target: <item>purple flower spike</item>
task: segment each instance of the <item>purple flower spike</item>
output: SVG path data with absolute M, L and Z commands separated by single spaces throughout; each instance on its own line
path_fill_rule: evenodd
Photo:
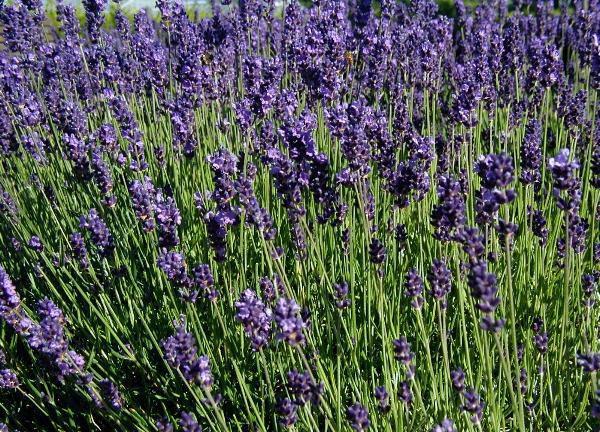
M 110 407 L 117 411 L 121 409 L 123 405 L 123 401 L 120 393 L 117 387 L 113 382 L 108 379 L 103 379 L 99 384 L 103 394 L 104 398 L 107 402 Z
M 297 421 L 297 412 L 298 406 L 289 399 L 285 398 L 278 401 L 276 408 L 277 413 L 280 418 L 279 423 L 284 427 L 289 427 L 294 425 Z
M 164 351 L 164 357 L 167 362 L 172 368 L 180 370 L 185 378 L 191 382 L 195 382 L 207 389 L 211 387 L 213 383 L 213 379 L 208 357 L 197 355 L 196 341 L 193 335 L 185 330 L 183 324 L 176 327 L 176 333 L 160 342 Z
M 284 340 L 292 346 L 303 345 L 305 342 L 304 330 L 307 326 L 307 324 L 302 317 L 300 313 L 300 307 L 295 300 L 281 297 L 278 300 L 274 310 L 274 319 L 277 324 L 279 330 L 277 336 L 277 340 Z
M 445 308 L 446 304 L 445 297 L 450 293 L 452 285 L 452 275 L 444 260 L 434 259 L 430 271 L 427 276 L 430 287 L 429 294 L 437 300 L 442 302 L 442 307 Z
M 271 336 L 271 331 L 272 313 L 271 309 L 265 306 L 263 302 L 259 299 L 254 291 L 247 289 L 242 294 L 239 300 L 235 302 L 236 312 L 235 318 L 244 326 L 245 333 L 249 337 L 254 351 L 258 351 L 268 344 Z
M 457 432 L 457 430 L 455 426 L 453 421 L 449 419 L 445 419 L 438 425 L 434 426 L 431 432 Z
M 404 285 L 405 287 L 404 291 L 404 295 L 411 298 L 411 306 L 416 309 L 420 309 L 423 304 L 424 300 L 422 296 L 423 290 L 423 280 L 417 272 L 417 270 L 413 268 L 408 271 Z
M 369 415 L 367 410 L 364 406 L 359 403 L 355 403 L 355 404 L 349 407 L 346 412 L 348 421 L 350 425 L 355 431 L 360 432 L 365 431 L 369 428 L 370 424 Z
M 100 217 L 95 209 L 91 209 L 88 214 L 80 217 L 80 227 L 87 230 L 90 233 L 92 241 L 97 248 L 101 256 L 108 257 L 112 255 L 115 246 L 114 244 L 114 240 L 106 224 Z
M 462 410 L 468 412 L 471 416 L 471 421 L 475 424 L 479 424 L 483 416 L 483 412 L 485 405 L 480 396 L 472 388 L 468 388 L 463 394 L 463 401 Z
M 0 389 L 13 389 L 19 386 L 19 381 L 15 372 L 9 369 L 2 369 L 0 372 Z
M 389 394 L 384 386 L 380 386 L 375 388 L 374 395 L 375 398 L 378 402 L 378 408 L 380 412 L 384 414 L 389 412 L 390 408 L 389 401 Z

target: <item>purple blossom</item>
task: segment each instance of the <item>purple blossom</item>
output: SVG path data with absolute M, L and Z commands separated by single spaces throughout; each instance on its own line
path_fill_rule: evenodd
M 437 300 L 442 301 L 442 307 L 445 307 L 446 303 L 445 298 L 450 292 L 452 287 L 452 274 L 447 266 L 445 261 L 443 260 L 434 259 L 430 270 L 427 276 L 430 288 L 429 294 Z
M 339 309 L 344 309 L 350 306 L 351 301 L 348 297 L 349 290 L 347 282 L 344 281 L 339 283 L 334 284 L 334 295 L 336 302 L 336 307 Z
M 541 132 L 541 123 L 535 119 L 531 119 L 527 124 L 523 141 L 521 145 L 520 152 L 521 174 L 520 179 L 523 184 L 538 184 L 541 180 L 541 174 L 540 169 L 542 165 Z
M 455 426 L 453 421 L 449 419 L 444 419 L 441 423 L 435 426 L 431 429 L 431 432 L 457 432 L 457 430 Z
M 600 353 L 593 353 L 583 354 L 579 353 L 577 356 L 577 364 L 582 367 L 585 372 L 591 373 L 595 372 L 600 371 Z
M 274 311 L 273 310 L 274 319 L 278 327 L 277 340 L 283 340 L 292 346 L 301 345 L 305 344 L 305 339 L 304 330 L 307 326 L 307 324 L 300 314 L 300 307 L 295 300 L 283 297 L 280 297 L 277 302 Z
M 297 412 L 298 406 L 289 399 L 285 398 L 281 399 L 277 402 L 276 410 L 279 417 L 279 423 L 284 427 L 289 427 L 294 425 L 297 421 Z
M 159 239 L 159 246 L 169 248 L 177 246 L 180 242 L 177 230 L 182 221 L 181 215 L 173 198 L 164 194 L 160 189 L 156 196 L 155 216 Z
M 411 407 L 413 400 L 413 396 L 409 381 L 401 381 L 398 386 L 398 392 L 397 390 L 399 400 L 401 401 L 409 408 Z
M 32 236 L 28 242 L 28 246 L 32 249 L 37 252 L 42 252 L 44 248 L 44 247 L 39 237 L 35 236 Z
M 0 389 L 12 389 L 17 388 L 20 384 L 17 376 L 15 372 L 9 369 L 0 369 Z
M 191 333 L 186 331 L 183 324 L 176 327 L 176 333 L 160 342 L 164 352 L 164 358 L 171 367 L 180 370 L 186 380 L 197 383 L 204 388 L 209 389 L 213 383 L 213 378 L 210 366 L 210 362 L 208 356 L 198 356 L 197 351 L 195 338 Z
M 299 372 L 296 370 L 288 371 L 287 378 L 287 387 L 289 392 L 293 397 L 294 403 L 299 406 L 303 406 L 308 402 L 315 404 L 319 403 L 324 387 L 323 383 L 316 383 L 309 372 Z
M 180 418 L 179 423 L 181 427 L 184 432 L 202 432 L 202 428 L 198 423 L 194 414 L 186 412 L 182 412 Z
M 364 431 L 368 429 L 370 425 L 369 415 L 367 410 L 364 406 L 359 403 L 355 403 L 347 409 L 346 413 L 348 421 L 350 425 L 354 430 L 359 432 Z
M 236 312 L 235 318 L 244 326 L 245 333 L 250 339 L 253 350 L 258 351 L 268 344 L 271 336 L 271 331 L 272 313 L 271 309 L 265 306 L 263 302 L 259 299 L 254 291 L 247 289 L 241 295 L 238 301 L 235 302 Z
M 374 396 L 378 403 L 378 408 L 381 413 L 385 413 L 389 412 L 390 408 L 389 401 L 389 394 L 384 386 L 375 387 Z
M 450 375 L 452 383 L 453 389 L 460 393 L 463 393 L 465 389 L 465 375 L 462 369 L 458 368 L 459 369 L 453 370 L 451 371 Z
M 100 217 L 95 209 L 91 209 L 87 215 L 82 215 L 80 218 L 80 228 L 87 230 L 90 234 L 92 241 L 97 248 L 99 253 L 102 257 L 108 257 L 112 255 L 115 246 L 113 237 L 104 221 Z
M 84 239 L 80 232 L 75 232 L 69 235 L 69 241 L 71 246 L 73 250 L 73 256 L 79 261 L 81 268 L 86 269 L 89 267 L 89 263 L 88 254 Z
M 483 415 L 483 411 L 485 407 L 485 404 L 479 395 L 471 387 L 463 392 L 463 404 L 461 408 L 464 411 L 468 412 L 471 416 L 471 420 L 474 424 L 478 424 L 481 422 Z
M 119 411 L 123 405 L 123 401 L 120 393 L 117 387 L 113 382 L 108 379 L 102 379 L 99 384 L 103 394 L 104 399 L 112 409 Z
M 413 268 L 408 271 L 404 284 L 404 295 L 411 298 L 411 306 L 416 309 L 420 309 L 424 301 L 422 294 L 424 289 L 423 285 L 423 281 L 421 277 L 418 273 L 416 269 Z
M 40 318 L 39 324 L 31 327 L 28 339 L 28 343 L 32 349 L 46 355 L 57 370 L 59 381 L 63 381 L 65 377 L 81 374 L 86 360 L 80 355 L 74 351 L 69 349 L 69 342 L 65 333 L 65 328 L 66 320 L 61 309 L 56 306 L 50 299 L 44 299 L 38 302 L 37 312 Z

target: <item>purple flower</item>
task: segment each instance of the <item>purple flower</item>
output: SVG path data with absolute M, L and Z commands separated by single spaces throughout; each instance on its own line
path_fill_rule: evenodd
M 591 373 L 595 372 L 600 371 L 600 353 L 593 353 L 583 354 L 579 353 L 577 356 L 577 364 L 582 367 L 585 372 Z
M 101 256 L 106 257 L 112 255 L 114 248 L 114 239 L 105 222 L 101 219 L 96 210 L 92 208 L 87 215 L 82 215 L 80 218 L 80 228 L 85 229 L 90 233 L 92 241 L 97 248 Z
M 24 334 L 29 330 L 32 325 L 32 323 L 26 312 L 22 308 L 21 299 L 11 279 L 2 266 L 0 266 L 0 317 L 6 321 L 9 326 L 13 327 L 17 333 Z
M 463 394 L 463 404 L 461 407 L 462 410 L 468 412 L 471 416 L 471 421 L 475 424 L 479 424 L 482 418 L 485 405 L 480 396 L 472 388 L 468 388 Z
M 430 288 L 429 294 L 437 300 L 442 301 L 442 307 L 445 307 L 446 303 L 445 298 L 450 292 L 452 287 L 452 275 L 444 260 L 434 259 L 430 270 L 427 276 Z
M 71 246 L 73 250 L 73 256 L 79 261 L 81 268 L 86 269 L 89 267 L 88 255 L 83 236 L 79 232 L 75 232 L 69 235 L 69 239 Z
M 129 186 L 129 193 L 131 197 L 132 205 L 135 215 L 143 224 L 144 231 L 148 232 L 153 230 L 155 226 L 154 214 L 156 202 L 156 191 L 154 185 L 149 177 L 145 177 L 142 181 L 135 179 Z
M 37 312 L 40 318 L 39 324 L 31 327 L 28 342 L 32 349 L 46 355 L 57 369 L 59 382 L 68 376 L 81 374 L 85 363 L 85 359 L 73 350 L 69 350 L 69 342 L 65 334 L 65 327 L 66 320 L 61 309 L 56 306 L 52 301 L 46 298 L 38 302 Z
M 315 383 L 309 372 L 299 372 L 296 370 L 288 371 L 287 378 L 287 387 L 289 392 L 293 397 L 294 403 L 299 406 L 304 406 L 308 401 L 314 404 L 318 404 L 323 391 L 323 383 Z
M 381 413 L 385 413 L 389 412 L 390 408 L 389 401 L 389 394 L 384 386 L 375 387 L 374 396 L 378 403 L 378 408 Z
M 467 277 L 467 282 L 471 290 L 471 294 L 477 301 L 477 308 L 486 314 L 482 319 L 481 325 L 484 330 L 495 332 L 501 329 L 504 323 L 503 320 L 496 320 L 491 316 L 500 303 L 500 299 L 498 296 L 498 290 L 496 276 L 492 273 L 487 271 L 487 263 L 483 261 L 470 265 L 470 270 Z
M 274 311 L 274 319 L 278 327 L 277 339 L 287 341 L 291 346 L 302 345 L 305 343 L 304 329 L 308 326 L 300 314 L 300 306 L 292 299 L 280 297 L 277 302 Z
M 541 174 L 540 169 L 542 165 L 541 134 L 541 123 L 535 119 L 530 119 L 526 127 L 524 136 L 520 151 L 521 173 L 520 179 L 523 184 L 538 184 L 541 180 Z
M 380 264 L 384 262 L 386 258 L 387 254 L 387 249 L 379 239 L 373 238 L 369 246 L 369 253 L 370 259 L 373 264 Z
M 592 307 L 595 303 L 594 295 L 595 295 L 597 288 L 597 283 L 600 275 L 595 272 L 594 273 L 590 273 L 582 275 L 582 290 L 584 294 L 585 300 L 585 305 L 588 307 Z
M 298 406 L 289 399 L 285 397 L 277 402 L 276 410 L 279 417 L 280 417 L 279 422 L 282 426 L 287 427 L 293 426 L 297 421 L 297 412 Z
M 156 202 L 155 211 L 159 240 L 159 246 L 169 248 L 176 247 L 179 243 L 179 239 L 177 231 L 177 227 L 181 224 L 182 219 L 179 211 L 173 198 L 164 194 L 160 189 L 156 196 Z
M 182 412 L 180 418 L 179 423 L 181 427 L 184 432 L 202 432 L 202 428 L 198 423 L 194 414 L 186 412 Z
M 452 383 L 453 388 L 460 393 L 463 393 L 465 389 L 465 375 L 462 369 L 458 368 L 459 369 L 453 370 L 451 371 L 450 375 Z
M 368 429 L 370 425 L 369 415 L 367 410 L 364 406 L 359 403 L 355 403 L 347 409 L 346 413 L 348 421 L 350 425 L 354 430 L 359 432 L 364 431 Z
M 28 246 L 32 249 L 37 252 L 42 252 L 44 248 L 44 247 L 39 237 L 35 236 L 32 236 L 28 242 Z
M 104 400 L 108 402 L 108 405 L 112 408 L 117 411 L 121 409 L 123 405 L 123 401 L 119 391 L 117 387 L 113 382 L 108 379 L 102 379 L 99 384 L 103 394 Z
M 187 265 L 183 254 L 173 251 L 168 251 L 163 248 L 158 258 L 157 263 L 159 267 L 165 274 L 168 280 L 174 283 L 178 288 L 188 288 L 190 285 L 190 279 L 187 273 Z
M 413 398 L 413 396 L 412 391 L 410 387 L 410 383 L 407 381 L 403 381 L 399 383 L 398 390 L 398 398 L 406 405 L 410 408 L 412 404 Z
M 449 241 L 455 239 L 457 235 L 463 227 L 466 220 L 465 207 L 465 202 L 460 182 L 449 176 L 441 176 L 438 181 L 437 195 L 438 193 L 439 203 L 434 206 L 431 216 L 431 223 L 435 229 L 434 237 L 443 241 Z
M 407 341 L 406 337 L 403 336 L 398 339 L 393 340 L 393 345 L 394 355 L 395 359 L 401 362 L 406 366 L 407 370 L 407 377 L 411 379 L 414 375 L 414 371 L 415 367 L 412 363 L 414 358 L 414 354 L 411 350 L 411 345 Z
M 180 370 L 186 380 L 197 383 L 201 386 L 208 389 L 213 385 L 213 378 L 210 366 L 208 356 L 198 356 L 196 345 L 196 341 L 193 335 L 185 330 L 183 324 L 176 327 L 176 333 L 161 341 L 161 345 L 164 351 L 164 358 L 171 367 Z
M 569 149 L 561 149 L 555 157 L 549 159 L 548 167 L 552 175 L 554 189 L 553 192 L 557 199 L 558 206 L 563 210 L 569 211 L 578 209 L 581 201 L 581 195 L 580 182 L 576 175 L 576 171 L 581 167 L 577 160 L 569 160 L 570 153 Z M 560 194 L 566 191 L 566 196 Z
M 19 386 L 19 381 L 17 376 L 15 372 L 9 369 L 0 369 L 0 389 L 13 389 Z
M 344 309 L 350 306 L 351 300 L 347 298 L 349 291 L 347 282 L 343 281 L 342 282 L 334 284 L 334 295 L 336 302 L 336 307 L 339 309 Z
M 535 236 L 539 238 L 539 242 L 540 246 L 545 246 L 547 242 L 548 234 L 547 222 L 543 214 L 540 210 L 533 210 L 528 207 L 528 215 L 531 221 L 531 228 L 532 232 Z
M 210 301 L 215 301 L 218 297 L 219 293 L 214 287 L 214 278 L 210 268 L 208 264 L 198 264 L 192 271 L 192 284 L 197 288 L 203 292 L 205 297 Z
M 423 281 L 421 277 L 418 273 L 416 269 L 412 268 L 408 272 L 405 279 L 404 286 L 404 295 L 411 298 L 411 305 L 413 308 L 418 309 L 422 306 L 424 300 L 422 296 L 423 290 Z
M 457 432 L 457 430 L 455 426 L 453 421 L 449 419 L 444 419 L 441 423 L 435 426 L 431 429 L 431 432 Z
M 254 291 L 247 289 L 241 295 L 238 301 L 235 302 L 236 312 L 235 318 L 244 326 L 245 333 L 249 337 L 254 351 L 258 351 L 268 344 L 271 336 L 272 311 L 259 299 Z
M 166 418 L 164 419 L 158 420 L 155 425 L 158 431 L 159 432 L 173 432 L 174 429 L 172 424 Z

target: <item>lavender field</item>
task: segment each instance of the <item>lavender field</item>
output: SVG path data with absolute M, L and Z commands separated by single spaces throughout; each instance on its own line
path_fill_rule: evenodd
M 84 0 L 82 13 L 62 1 L 50 6 L 39 0 L 13 0 L 0 8 L 0 431 L 330 431 L 519 432 L 600 430 L 600 111 L 600 0 L 497 0 L 439 5 L 431 0 L 211 1 L 199 10 L 172 0 L 158 0 L 155 12 L 140 10 L 133 17 L 118 3 Z

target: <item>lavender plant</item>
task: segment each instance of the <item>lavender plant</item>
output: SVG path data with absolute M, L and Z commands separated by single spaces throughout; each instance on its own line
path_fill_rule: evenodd
M 600 355 L 598 286 L 600 279 L 600 4 L 599 0 L 447 2 L 444 9 L 432 0 L 209 1 L 204 9 L 189 9 L 177 0 L 158 0 L 154 9 L 130 13 L 118 1 L 83 0 L 83 14 L 71 4 L 16 0 L 0 7 L 0 430 L 272 431 L 290 429 L 300 431 L 595 431 L 600 429 Z

